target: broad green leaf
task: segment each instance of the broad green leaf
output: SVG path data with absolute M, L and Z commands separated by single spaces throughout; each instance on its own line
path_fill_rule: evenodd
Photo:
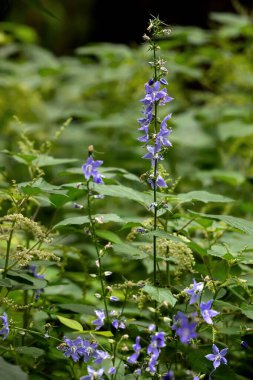
M 232 227 L 240 230 L 250 235 L 253 235 L 253 221 L 249 221 L 244 219 L 232 216 L 226 215 L 215 215 L 200 213 L 195 212 L 188 210 L 192 213 L 204 217 L 212 219 L 217 219 L 224 222 Z
M 248 318 L 252 320 L 253 320 L 253 305 L 250 305 L 244 304 L 241 306 L 241 310 L 244 315 Z
M 0 279 L 0 287 L 4 287 L 8 288 L 13 286 L 12 285 L 11 280 L 7 279 Z
M 32 357 L 36 359 L 41 356 L 45 354 L 45 351 L 42 349 L 36 347 L 26 346 L 20 346 L 22 347 L 18 347 L 14 350 L 21 354 L 27 355 Z
M 218 194 L 214 194 L 204 191 L 193 191 L 191 192 L 178 194 L 177 197 L 182 203 L 189 202 L 199 201 L 205 203 L 213 202 L 218 203 L 226 203 L 231 202 L 234 200 L 232 199 Z
M 0 358 L 0 372 L 1 380 L 11 380 L 15 379 L 22 380 L 28 380 L 28 376 L 19 366 L 11 364 L 6 361 L 1 357 Z
M 97 185 L 96 184 L 95 189 L 98 193 L 118 198 L 122 198 L 132 200 L 137 202 L 145 206 L 151 204 L 153 201 L 153 194 L 145 192 L 140 192 L 129 187 L 124 186 L 120 185 Z M 159 199 L 159 192 L 157 195 Z
M 136 247 L 130 244 L 122 243 L 118 244 L 113 244 L 113 250 L 120 256 L 126 258 L 130 260 L 139 260 L 145 258 L 147 255 Z
M 118 244 L 122 243 L 122 241 L 118 236 L 118 235 L 111 231 L 107 230 L 96 230 L 96 235 L 105 240 L 109 241 L 113 243 L 118 243 Z
M 82 332 L 83 331 L 83 327 L 82 326 L 79 322 L 62 316 L 56 315 L 56 316 L 62 324 L 74 330 Z
M 79 216 L 75 217 L 67 218 L 61 221 L 54 226 L 54 228 L 57 228 L 65 226 L 74 225 L 81 225 L 90 223 L 89 218 L 88 216 Z
M 177 300 L 172 294 L 170 290 L 166 288 L 160 288 L 150 285 L 145 285 L 142 290 L 149 294 L 152 299 L 157 301 L 158 303 L 167 302 L 170 306 L 174 307 L 177 301 Z
M 144 238 L 146 236 L 156 236 L 160 238 L 165 238 L 172 241 L 179 242 L 184 242 L 186 244 L 188 243 L 187 240 L 185 240 L 176 235 L 173 235 L 165 231 L 159 230 L 154 230 L 143 234 Z

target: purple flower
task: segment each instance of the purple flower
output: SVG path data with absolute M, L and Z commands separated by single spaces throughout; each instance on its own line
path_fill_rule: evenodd
M 152 180 L 150 177 L 147 179 L 148 183 L 150 183 L 152 189 L 154 189 L 154 185 L 155 187 L 154 183 L 156 184 L 156 188 L 159 187 L 165 187 L 166 189 L 167 185 L 163 178 L 159 175 L 158 174 L 156 181 Z
M 160 353 L 161 350 L 159 349 L 165 347 L 165 333 L 163 332 L 158 332 L 151 336 L 151 341 L 147 349 L 147 353 L 150 355 L 150 359 L 148 364 L 149 368 L 149 370 L 151 373 L 155 373 L 156 371 L 156 367 Z M 153 327 L 153 325 L 151 325 L 150 329 L 154 328 Z
M 189 320 L 188 318 L 183 312 L 179 311 L 178 311 L 176 315 L 174 317 L 174 323 L 171 328 L 174 330 L 176 335 L 179 336 L 181 343 L 185 344 L 189 343 L 191 339 L 193 339 L 197 337 L 196 329 L 197 323 L 191 321 L 191 317 Z
M 133 346 L 134 352 L 128 359 L 128 362 L 131 364 L 137 363 L 136 362 L 140 354 L 141 347 L 140 342 L 140 336 L 137 336 L 136 338 L 136 342 Z
M 169 371 L 168 373 L 164 375 L 163 380 L 174 380 L 174 372 L 173 371 Z
M 83 339 L 80 337 L 78 337 L 74 340 L 69 339 L 65 337 L 64 336 L 64 341 L 65 343 L 57 347 L 60 351 L 63 351 L 65 357 L 69 358 L 71 357 L 72 358 L 74 362 L 76 362 L 83 356 L 85 352 L 85 348 L 83 345 Z
M 202 282 L 197 283 L 194 278 L 193 281 L 193 287 L 190 289 L 185 290 L 187 294 L 191 296 L 189 304 L 192 304 L 197 303 L 200 297 L 202 291 L 204 287 L 204 283 Z
M 95 310 L 95 313 L 98 318 L 96 320 L 92 321 L 92 325 L 93 323 L 96 327 L 97 325 L 96 330 L 98 330 L 104 325 L 104 321 L 106 317 L 105 314 L 104 310 Z
M 80 380 L 93 380 L 98 379 L 105 380 L 102 378 L 104 371 L 102 368 L 98 370 L 97 371 L 92 368 L 91 366 L 87 366 L 88 374 L 88 375 L 81 377 Z
M 110 301 L 115 302 L 119 301 L 119 298 L 115 296 L 110 296 Z
M 155 146 L 147 145 L 147 147 L 148 153 L 143 156 L 142 158 L 146 159 L 150 159 L 151 161 L 152 166 L 154 166 L 156 161 L 163 160 L 163 157 L 159 154 L 160 150 L 160 147 L 156 144 Z
M 37 266 L 33 264 L 28 267 L 28 270 L 32 273 L 34 277 L 40 279 L 44 279 L 45 277 L 45 275 L 39 275 L 37 272 Z M 40 289 L 36 289 L 35 295 L 35 299 L 38 300 L 40 298 L 40 294 L 44 292 L 44 289 L 42 288 Z
M 103 182 L 101 174 L 99 173 L 97 169 L 97 168 L 104 162 L 100 160 L 94 161 L 92 157 L 93 156 L 89 156 L 86 162 L 82 167 L 84 174 L 85 177 L 87 181 L 92 177 L 94 182 L 98 184 L 102 184 Z
M 103 360 L 111 358 L 110 357 L 110 355 L 105 351 L 101 350 L 97 350 L 94 352 L 94 356 L 93 356 L 95 360 L 94 361 L 95 364 L 101 364 Z
M 116 372 L 116 368 L 115 367 L 111 367 L 110 369 L 109 367 L 108 373 L 109 375 L 117 373 Z
M 228 348 L 225 348 L 220 351 L 219 351 L 218 347 L 214 344 L 212 346 L 213 354 L 209 354 L 205 356 L 208 360 L 213 361 L 214 370 L 220 366 L 220 364 L 227 364 L 227 359 L 226 361 L 225 355 L 227 354 Z
M 7 313 L 4 312 L 2 316 L 0 316 L 0 318 L 2 321 L 2 329 L 0 331 L 0 335 L 3 335 L 3 340 L 6 339 L 10 331 L 9 326 L 8 320 L 8 316 Z
M 211 324 L 213 324 L 212 318 L 219 314 L 221 314 L 220 313 L 212 309 L 210 309 L 212 305 L 213 301 L 214 300 L 209 300 L 209 301 L 205 303 L 203 302 L 200 303 L 200 311 L 202 316 L 206 323 Z
M 116 319 L 114 319 L 112 323 L 112 325 L 115 329 L 119 329 L 119 328 L 121 329 L 125 329 L 126 327 L 125 323 L 123 321 Z

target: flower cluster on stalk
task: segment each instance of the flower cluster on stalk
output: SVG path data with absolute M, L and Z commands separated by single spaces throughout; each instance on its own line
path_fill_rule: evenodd
M 9 334 L 10 331 L 8 319 L 8 316 L 6 312 L 5 311 L 1 317 L 0 315 L 0 318 L 2 322 L 2 327 L 0 331 L 0 335 L 3 335 L 3 339 L 6 339 Z

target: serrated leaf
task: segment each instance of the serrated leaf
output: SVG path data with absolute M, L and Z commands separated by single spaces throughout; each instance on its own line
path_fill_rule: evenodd
M 200 215 L 200 216 L 212 219 L 217 219 L 226 223 L 234 228 L 238 229 L 250 235 L 253 235 L 253 222 L 240 218 L 232 216 L 226 215 L 213 215 L 209 214 L 199 213 L 189 210 L 189 212 L 194 213 L 192 214 Z
M 42 349 L 35 347 L 21 346 L 16 348 L 15 351 L 21 354 L 27 355 L 32 357 L 36 359 L 41 356 L 44 355 L 45 351 Z
M 120 244 L 113 244 L 113 250 L 121 256 L 128 258 L 130 260 L 139 260 L 145 258 L 147 255 L 136 247 L 130 244 L 122 243 Z
M 178 194 L 177 197 L 182 203 L 197 201 L 199 201 L 205 203 L 213 202 L 218 203 L 226 203 L 231 202 L 234 200 L 233 199 L 217 194 L 210 193 L 205 191 L 190 191 L 192 192 Z
M 118 243 L 118 244 L 122 243 L 121 239 L 118 236 L 118 235 L 111 231 L 107 230 L 96 230 L 96 235 L 101 238 L 105 240 L 109 241 L 113 243 Z
M 54 228 L 57 228 L 70 225 L 79 225 L 88 224 L 90 221 L 88 216 L 79 216 L 75 217 L 67 218 L 61 221 L 54 226 Z
M 177 300 L 172 294 L 170 290 L 166 288 L 160 288 L 150 285 L 145 285 L 142 290 L 149 294 L 152 299 L 157 301 L 158 303 L 167 302 L 170 306 L 174 307 L 177 301 Z
M 76 331 L 83 332 L 83 328 L 81 324 L 78 321 L 74 320 L 64 317 L 57 315 L 56 316 L 62 324 Z
M 241 310 L 244 315 L 248 318 L 252 320 L 253 320 L 253 305 L 250 305 L 244 304 L 241 306 Z

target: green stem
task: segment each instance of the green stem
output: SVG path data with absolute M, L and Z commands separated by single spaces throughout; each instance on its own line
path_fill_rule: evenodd
M 154 179 L 153 199 L 154 203 L 154 231 L 156 231 L 157 227 L 157 191 L 156 187 L 157 169 L 157 161 L 155 158 L 154 167 L 154 173 L 153 171 Z M 154 234 L 153 239 L 153 281 L 155 287 L 157 284 L 157 238 Z M 154 72 L 154 81 L 158 80 L 157 79 L 156 55 L 156 49 L 157 47 L 155 42 L 153 45 Z M 155 102 L 154 115 L 154 134 L 158 133 L 157 132 L 157 102 Z
M 106 295 L 105 288 L 103 280 L 103 276 L 101 264 L 101 259 L 99 251 L 99 249 L 96 236 L 95 224 L 93 218 L 92 219 L 91 208 L 90 191 L 89 180 L 87 183 L 87 192 L 88 214 L 91 228 L 92 236 L 97 256 L 98 264 L 98 269 L 101 287 L 102 294 L 104 305 L 106 317 L 107 322 L 109 323 L 109 314 L 106 299 Z
M 14 232 L 14 227 L 16 222 L 15 219 L 12 223 L 12 225 L 8 241 L 7 240 L 7 245 L 5 261 L 4 269 L 3 274 L 3 278 L 6 278 L 7 273 L 8 269 L 9 260 L 10 256 L 11 243 L 13 234 Z

